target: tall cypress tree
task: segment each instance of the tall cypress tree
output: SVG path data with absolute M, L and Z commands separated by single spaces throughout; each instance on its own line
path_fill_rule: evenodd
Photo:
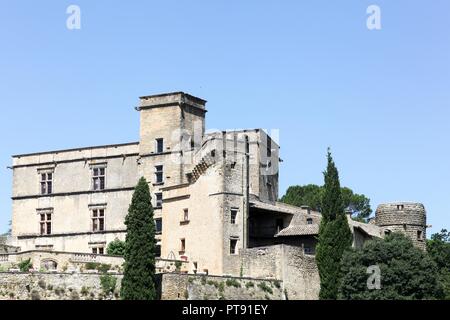
M 156 244 L 155 237 L 155 228 L 153 210 L 149 187 L 146 179 L 142 177 L 139 181 L 135 189 L 125 222 L 127 227 L 127 231 L 124 254 L 125 263 L 124 270 L 124 275 L 121 286 L 121 298 L 125 300 L 152 300 L 156 299 L 155 281 L 155 248 Z
M 341 277 L 340 272 L 340 267 L 342 256 L 345 250 L 351 246 L 352 242 L 352 236 L 345 213 L 342 198 L 338 171 L 332 158 L 330 150 L 328 148 L 328 162 L 327 169 L 324 173 L 324 178 L 325 182 L 322 203 L 322 218 L 319 231 L 318 243 L 316 249 L 316 260 L 321 281 L 321 286 L 319 295 L 320 299 L 337 299 L 339 285 Z

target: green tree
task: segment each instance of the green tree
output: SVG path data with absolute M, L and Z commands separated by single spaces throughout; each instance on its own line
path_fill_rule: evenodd
M 427 240 L 427 251 L 432 260 L 436 263 L 438 269 L 438 273 L 439 281 L 442 285 L 444 290 L 445 299 L 450 300 L 450 233 L 446 229 L 442 229 L 440 233 L 436 233 L 431 236 L 431 240 Z
M 141 178 L 138 183 L 135 189 L 125 222 L 127 229 L 124 257 L 125 261 L 124 266 L 124 275 L 121 285 L 121 298 L 125 300 L 151 300 L 156 299 L 155 282 L 155 255 L 154 255 L 156 243 L 155 238 L 155 226 L 153 216 L 153 208 L 151 202 L 151 198 L 148 184 L 145 178 Z
M 109 243 L 107 247 L 107 254 L 110 255 L 120 256 L 124 256 L 125 250 L 125 242 L 118 239 L 115 239 L 115 240 Z
M 293 205 L 298 206 L 306 205 L 317 211 L 322 211 L 322 199 L 324 192 L 324 187 L 311 184 L 301 186 L 290 186 L 287 190 L 286 194 L 281 198 L 282 202 Z M 342 187 L 341 190 L 341 194 L 344 207 L 349 209 L 353 212 L 353 216 L 355 220 L 364 221 L 373 213 L 370 204 L 370 199 L 363 194 L 354 193 L 350 188 Z
M 384 238 L 367 241 L 361 249 L 352 249 L 345 252 L 342 261 L 342 270 L 343 277 L 340 283 L 339 298 L 344 299 L 394 299 L 399 300 L 410 299 L 431 299 L 443 297 L 442 287 L 438 281 L 437 266 L 427 254 L 414 246 L 410 240 L 400 233 L 393 233 Z M 373 274 L 367 270 L 371 266 L 378 266 L 380 273 L 380 288 L 368 288 L 368 278 Z
M 320 293 L 319 295 L 320 299 L 336 299 L 338 292 L 338 284 L 341 278 L 340 269 L 340 264 L 344 251 L 351 247 L 352 241 L 352 236 L 344 210 L 339 179 L 339 174 L 329 150 L 328 151 L 328 163 L 326 172 L 324 172 L 324 178 L 325 182 L 322 203 L 322 215 L 316 252 L 316 260 L 318 267 L 321 283 Z

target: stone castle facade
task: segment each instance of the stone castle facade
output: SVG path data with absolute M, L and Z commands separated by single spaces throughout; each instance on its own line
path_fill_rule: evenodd
M 66 252 L 105 255 L 108 243 L 116 239 L 124 240 L 126 232 L 124 222 L 135 185 L 140 177 L 145 177 L 150 185 L 155 215 L 159 256 L 164 259 L 182 260 L 184 272 L 209 274 L 275 278 L 281 280 L 294 298 L 314 298 L 318 293 L 318 275 L 314 260 L 315 245 L 321 215 L 307 207 L 295 207 L 278 202 L 279 146 L 265 131 L 258 129 L 205 133 L 206 100 L 181 92 L 141 97 L 137 110 L 140 114 L 140 141 L 131 143 L 19 155 L 13 156 L 13 191 L 12 240 L 8 243 L 25 251 Z M 375 218 L 369 225 L 348 219 L 354 238 L 354 245 L 359 246 L 372 237 L 382 237 L 390 231 L 401 231 L 408 235 L 418 247 L 424 248 L 426 233 L 426 217 L 423 205 L 407 203 L 380 205 Z

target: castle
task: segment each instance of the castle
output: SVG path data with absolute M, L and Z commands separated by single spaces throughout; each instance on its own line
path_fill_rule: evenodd
M 35 263 L 56 268 L 63 264 L 57 258 L 65 253 L 72 255 L 67 261 L 77 262 L 80 257 L 105 257 L 108 243 L 116 239 L 124 240 L 126 233 L 124 222 L 135 185 L 140 177 L 145 177 L 149 184 L 154 208 L 159 258 L 183 261 L 183 272 L 202 274 L 242 276 L 281 279 L 291 297 L 301 299 L 316 298 L 319 289 L 318 274 L 314 258 L 316 239 L 319 230 L 320 214 L 305 206 L 296 207 L 278 202 L 279 146 L 265 131 L 258 129 L 205 133 L 206 101 L 182 92 L 142 96 L 137 110 L 140 114 L 140 138 L 138 142 L 18 155 L 13 156 L 13 188 L 12 237 L 8 244 L 21 252 L 34 252 Z M 392 231 L 403 231 L 420 248 L 425 248 L 426 214 L 422 204 L 400 203 L 379 205 L 375 219 L 366 224 L 354 221 L 348 216 L 354 246 L 361 246 L 365 241 L 374 237 L 381 237 Z

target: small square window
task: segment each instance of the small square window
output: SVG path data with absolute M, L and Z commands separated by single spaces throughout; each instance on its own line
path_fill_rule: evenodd
M 424 240 L 423 239 L 423 232 L 420 230 L 418 230 L 417 233 L 417 239 L 420 241 Z
M 156 203 L 155 201 L 156 208 L 160 208 L 162 207 L 163 199 L 163 194 L 161 193 L 155 193 Z
M 161 218 L 157 218 L 156 220 L 155 218 L 155 231 L 158 235 L 159 234 L 162 232 L 162 220 Z
M 308 218 L 307 220 L 307 224 L 309 225 L 313 224 L 313 219 L 312 218 Z
M 404 205 L 397 205 L 397 210 L 401 211 L 404 210 Z
M 236 219 L 238 212 L 239 211 L 235 209 L 231 209 L 230 216 L 230 223 L 232 224 L 236 224 Z
M 157 165 L 159 166 L 155 166 L 155 177 L 156 183 L 163 183 L 163 166 L 161 165 Z
M 164 140 L 162 138 L 158 138 L 157 140 L 156 138 L 156 153 L 160 153 L 164 152 Z
M 233 254 L 237 254 L 237 244 L 238 240 L 236 239 L 231 239 L 230 242 L 230 254 L 235 255 Z

